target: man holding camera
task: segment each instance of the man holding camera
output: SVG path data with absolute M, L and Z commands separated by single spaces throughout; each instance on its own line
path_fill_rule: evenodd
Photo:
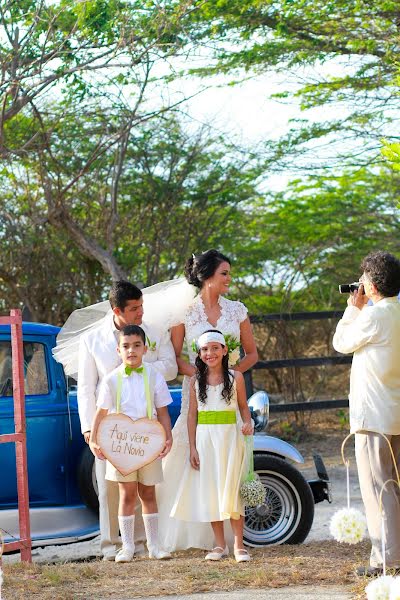
M 372 545 L 369 567 L 359 567 L 356 574 L 370 576 L 382 574 L 383 568 L 382 543 L 382 509 L 384 521 L 385 554 L 387 568 L 400 569 L 400 489 L 391 481 L 380 495 L 385 482 L 391 479 L 398 480 L 396 466 L 400 471 L 400 304 L 398 298 L 400 287 L 400 261 L 389 253 L 380 251 L 368 255 L 361 264 L 362 273 L 359 289 L 350 294 L 344 314 L 338 324 L 333 340 L 333 347 L 343 354 L 354 353 L 351 371 L 349 400 L 351 433 L 355 433 L 355 452 L 361 492 L 366 514 L 368 529 Z M 372 305 L 367 305 L 368 300 L 372 300 Z M 395 467 L 391 450 L 396 463 Z

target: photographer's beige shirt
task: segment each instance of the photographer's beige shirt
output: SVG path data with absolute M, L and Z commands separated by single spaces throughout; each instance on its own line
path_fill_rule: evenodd
M 350 429 L 352 433 L 362 430 L 373 431 L 393 435 L 400 435 L 400 303 L 397 297 L 383 298 L 372 306 L 367 306 L 360 310 L 353 306 L 347 307 L 342 318 L 339 322 L 333 338 L 333 347 L 339 352 L 346 354 L 354 352 L 351 370 L 349 402 L 350 410 Z

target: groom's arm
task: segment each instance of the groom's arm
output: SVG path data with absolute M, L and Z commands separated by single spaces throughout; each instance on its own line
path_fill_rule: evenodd
M 169 330 L 160 337 L 160 341 L 156 350 L 157 354 L 156 360 L 151 363 L 163 377 L 166 381 L 170 381 L 176 378 L 178 371 L 175 353 L 170 337 Z
M 88 346 L 87 341 L 83 335 L 80 340 L 79 349 L 78 384 L 77 394 L 78 404 L 78 409 L 81 426 L 81 430 L 86 442 L 89 443 L 89 436 L 93 419 L 96 412 L 96 391 L 98 383 L 98 369 L 94 358 Z

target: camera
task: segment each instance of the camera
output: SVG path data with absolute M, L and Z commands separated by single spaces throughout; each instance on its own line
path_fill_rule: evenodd
M 339 284 L 339 292 L 342 294 L 352 293 L 357 290 L 358 290 L 361 284 L 360 282 L 352 282 L 354 283 L 346 284 Z M 362 293 L 366 293 L 364 291 L 364 289 Z

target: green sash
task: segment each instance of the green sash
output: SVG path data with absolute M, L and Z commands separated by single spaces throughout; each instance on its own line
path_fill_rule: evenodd
M 232 424 L 236 423 L 236 411 L 232 410 L 228 410 L 226 411 L 198 411 L 198 416 L 197 423 L 200 424 L 214 425 L 225 424 Z

